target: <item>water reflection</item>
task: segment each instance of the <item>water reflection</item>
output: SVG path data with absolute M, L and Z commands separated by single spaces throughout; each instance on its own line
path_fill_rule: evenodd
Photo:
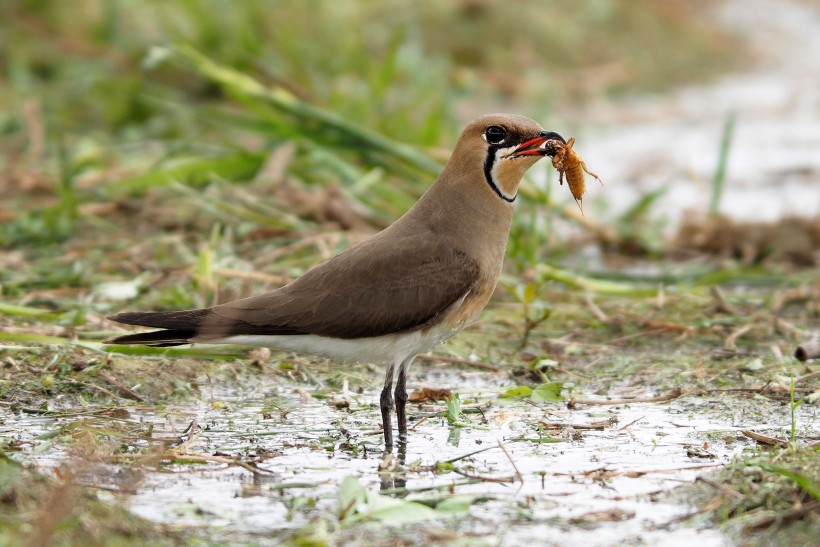
M 333 518 L 343 477 L 356 476 L 365 488 L 399 498 L 463 495 L 483 500 L 472 506 L 463 526 L 486 528 L 489 534 L 535 540 L 558 527 L 564 540 L 585 542 L 591 533 L 577 526 L 566 531 L 561 524 L 590 512 L 605 512 L 617 508 L 635 517 L 599 525 L 613 542 L 635 537 L 664 539 L 663 531 L 649 532 L 647 528 L 687 513 L 687 506 L 658 502 L 655 493 L 667 491 L 709 469 L 727 462 L 749 444 L 737 434 L 759 415 L 749 414 L 731 398 L 690 398 L 662 404 L 635 404 L 606 409 L 569 410 L 551 404 L 549 420 L 581 425 L 605 421 L 605 428 L 556 431 L 551 439 L 537 432 L 544 410 L 520 403 L 495 401 L 485 413 L 489 430 L 451 426 L 436 414 L 417 424 L 410 438 L 385 454 L 377 414 L 365 394 L 358 406 L 339 410 L 321 401 L 279 397 L 278 402 L 287 412 L 270 413 L 264 394 L 236 390 L 215 393 L 224 404 L 218 407 L 204 401 L 159 409 L 145 406 L 131 408 L 128 420 L 97 416 L 73 417 L 5 416 L 4 432 L 14 431 L 23 450 L 14 456 L 50 470 L 69 457 L 63 431 L 80 432 L 80 425 L 116 433 L 115 423 L 125 430 L 145 433 L 95 468 L 88 481 L 100 490 L 127 493 L 130 510 L 148 519 L 179 526 L 228 527 L 235 533 L 284 535 L 319 518 Z M 515 507 L 531 516 L 523 521 L 510 512 Z M 696 540 L 709 545 L 708 534 L 698 534 Z

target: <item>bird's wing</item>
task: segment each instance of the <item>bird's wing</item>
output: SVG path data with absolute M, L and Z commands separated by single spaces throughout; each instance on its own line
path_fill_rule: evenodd
M 224 335 L 257 334 L 312 334 L 346 339 L 377 336 L 408 330 L 434 322 L 436 317 L 467 294 L 479 276 L 479 268 L 475 261 L 459 250 L 440 240 L 409 237 L 405 240 L 391 240 L 389 245 L 383 240 L 371 239 L 315 267 L 290 284 L 272 292 L 215 306 L 200 325 L 199 333 L 208 338 Z

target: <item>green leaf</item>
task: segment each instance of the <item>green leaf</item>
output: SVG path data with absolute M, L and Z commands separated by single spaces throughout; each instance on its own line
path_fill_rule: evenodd
M 532 388 L 525 386 L 517 386 L 509 389 L 500 395 L 501 398 L 526 398 L 530 397 L 533 392 Z
M 535 283 L 529 283 L 524 287 L 522 302 L 526 304 L 532 303 L 536 296 L 538 287 Z
M 564 383 L 562 382 L 551 382 L 549 383 L 545 383 L 538 386 L 532 391 L 531 399 L 536 402 L 559 402 L 564 400 L 561 393 Z
M 555 443 L 566 442 L 566 440 L 561 438 L 550 436 L 534 438 L 527 438 L 523 437 L 515 438 L 511 439 L 512 442 L 529 442 L 539 444 L 546 444 Z
M 436 511 L 425 505 L 415 502 L 394 499 L 374 493 L 368 495 L 368 512 L 361 514 L 365 518 L 369 518 L 393 525 L 409 523 L 432 519 L 442 516 L 436 513 Z
M 462 515 L 468 513 L 470 506 L 479 498 L 475 496 L 451 496 L 444 499 L 435 506 L 435 511 L 441 515 Z
M 436 462 L 435 467 L 436 465 L 436 471 L 441 472 L 451 472 L 455 469 L 455 465 L 450 462 Z
M 458 393 L 453 393 L 450 398 L 447 402 L 447 419 L 449 424 L 454 424 L 460 421 L 461 412 L 461 408 L 460 397 Z
M 341 522 L 346 525 L 365 520 L 376 520 L 392 525 L 410 523 L 442 517 L 456 513 L 459 506 L 457 503 L 452 507 L 444 507 L 448 510 L 439 512 L 423 504 L 413 501 L 396 499 L 381 495 L 375 492 L 368 492 L 359 482 L 357 478 L 349 476 L 343 479 L 340 489 L 337 515 Z
M 343 523 L 352 521 L 357 511 L 358 506 L 365 504 L 367 499 L 367 492 L 355 477 L 348 476 L 343 479 L 340 487 L 339 500 L 337 511 L 337 515 Z

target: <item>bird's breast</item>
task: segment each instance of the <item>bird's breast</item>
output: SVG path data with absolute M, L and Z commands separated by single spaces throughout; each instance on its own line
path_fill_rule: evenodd
M 451 310 L 447 311 L 441 321 L 442 326 L 446 326 L 454 334 L 476 320 L 489 301 L 493 294 L 501 271 L 499 263 L 498 268 L 483 274 L 463 299 L 452 306 Z

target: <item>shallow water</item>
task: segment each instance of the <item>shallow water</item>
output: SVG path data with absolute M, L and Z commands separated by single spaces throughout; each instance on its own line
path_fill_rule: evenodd
M 368 490 L 405 486 L 393 495 L 425 498 L 453 495 L 481 496 L 470 508 L 470 515 L 415 524 L 438 533 L 478 535 L 495 544 L 513 545 L 529 539 L 542 543 L 607 545 L 624 542 L 719 545 L 725 541 L 717 531 L 666 524 L 694 509 L 667 501 L 661 495 L 725 463 L 752 443 L 738 433 L 743 427 L 783 434 L 789 425 L 781 405 L 763 399 L 746 403 L 736 397 L 683 397 L 673 402 L 584 407 L 568 411 L 563 404 L 533 404 L 497 398 L 498 375 L 421 368 L 411 379 L 417 385 L 462 385 L 484 380 L 482 389 L 461 396 L 490 404 L 483 414 L 469 414 L 472 420 L 489 429 L 450 427 L 445 419 L 414 406 L 409 413 L 411 428 L 404 473 L 378 473 L 381 456 L 377 391 L 353 396 L 350 409 L 336 409 L 326 401 L 305 398 L 297 386 L 274 384 L 247 389 L 215 389 L 213 399 L 162 408 L 133 407 L 128 418 L 115 421 L 141 427 L 153 426 L 152 441 L 130 443 L 142 448 L 164 439 L 192 454 L 219 455 L 257 463 L 260 473 L 224 463 L 166 463 L 157 468 L 151 464 L 99 463 L 84 471 L 84 482 L 100 488 L 100 496 L 123 499 L 132 512 L 153 521 L 191 528 L 210 539 L 276 542 L 318 519 L 334 523 L 341 479 L 355 475 Z M 69 457 L 65 447 L 37 438 L 71 424 L 107 428 L 113 419 L 98 416 L 49 418 L 5 414 L 2 434 L 29 443 L 15 457 L 48 470 Z M 563 442 L 540 444 L 520 439 L 538 439 L 538 420 L 581 424 L 610 419 L 604 431 L 578 430 L 555 433 Z M 454 463 L 461 471 L 485 479 L 472 481 L 451 471 L 437 474 L 423 468 L 483 449 L 480 453 Z M 618 510 L 622 519 L 588 524 L 570 521 L 591 513 Z M 799 423 L 813 423 L 815 410 L 803 405 Z M 762 416 L 776 416 L 779 423 L 761 423 Z M 196 433 L 191 436 L 183 431 L 194 420 Z M 501 477 L 515 482 L 490 482 Z

